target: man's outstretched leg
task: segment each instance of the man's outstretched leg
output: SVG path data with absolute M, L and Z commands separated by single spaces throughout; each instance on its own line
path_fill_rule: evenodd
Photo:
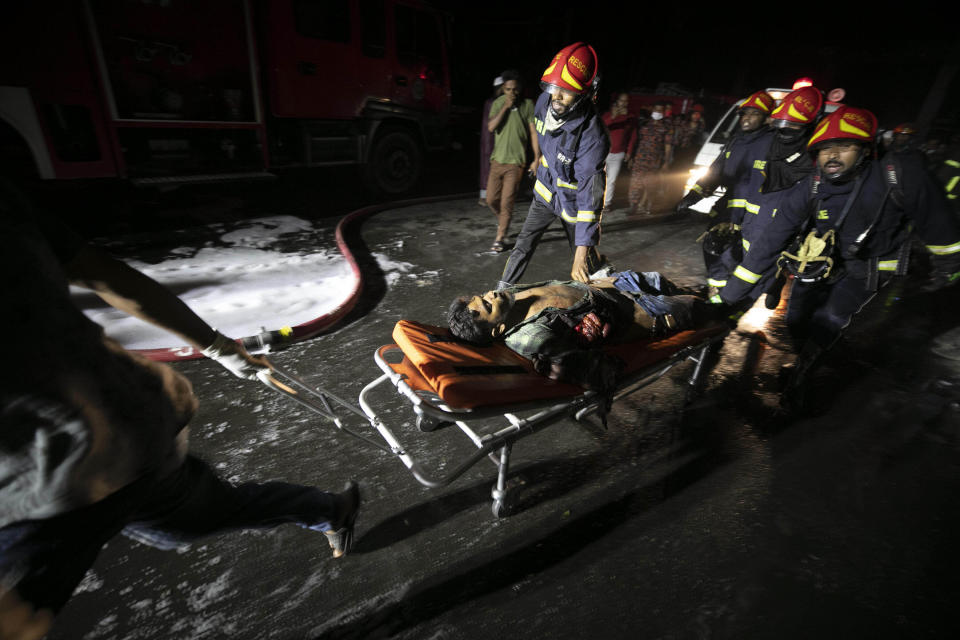
M 235 486 L 219 478 L 207 464 L 196 457 L 189 456 L 177 471 L 158 482 L 150 496 L 131 517 L 124 534 L 143 543 L 162 548 L 173 548 L 216 533 L 251 528 L 269 528 L 287 523 L 326 533 L 335 558 L 348 553 L 353 540 L 353 528 L 360 501 L 357 485 L 351 482 L 344 491 L 338 494 L 329 493 L 313 487 L 282 482 L 246 483 Z

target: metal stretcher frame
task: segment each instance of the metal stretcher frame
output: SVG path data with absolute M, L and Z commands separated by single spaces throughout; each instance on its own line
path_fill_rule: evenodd
M 275 366 L 274 375 L 262 377 L 262 381 L 270 387 L 333 421 L 336 427 L 399 458 L 419 483 L 432 489 L 447 486 L 487 456 L 498 468 L 496 484 L 492 488 L 492 511 L 495 517 L 503 517 L 507 511 L 507 479 L 513 445 L 519 440 L 542 430 L 560 420 L 571 417 L 578 421 L 595 412 L 609 400 L 596 392 L 584 391 L 565 397 L 526 402 L 513 402 L 503 405 L 485 405 L 467 409 L 451 407 L 421 378 L 415 381 L 416 373 L 408 366 L 402 368 L 404 353 L 397 344 L 381 346 L 373 356 L 383 374 L 365 386 L 359 394 L 358 407 L 324 390 L 314 388 L 295 376 Z M 426 471 L 402 443 L 373 406 L 371 393 L 388 382 L 393 385 L 399 394 L 412 405 L 420 431 L 432 431 L 443 423 L 454 423 L 478 449 L 444 475 L 435 475 Z M 695 364 L 687 382 L 690 389 L 695 388 L 703 372 L 703 365 L 712 347 L 721 343 L 729 332 L 728 327 L 717 327 L 700 334 L 700 339 L 677 349 L 656 362 L 623 376 L 612 395 L 613 402 L 636 392 L 659 379 L 678 364 L 690 359 Z M 337 405 L 365 419 L 379 434 L 387 447 L 347 428 L 332 406 Z M 499 417 L 506 421 L 506 427 L 482 434 L 468 423 Z M 523 418 L 516 414 L 526 411 L 533 412 Z
M 571 417 L 578 421 L 595 412 L 611 399 L 594 392 L 581 390 L 574 395 L 563 398 L 548 398 L 532 402 L 514 402 L 504 405 L 485 405 L 468 409 L 453 408 L 441 398 L 422 377 L 417 380 L 415 371 L 394 359 L 405 354 L 397 344 L 388 344 L 377 350 L 373 358 L 384 373 L 360 391 L 359 403 L 371 424 L 418 482 L 428 487 L 443 487 L 457 479 L 484 457 L 489 457 L 497 467 L 497 480 L 491 492 L 493 514 L 498 518 L 506 514 L 507 482 L 513 445 L 519 440 L 540 431 L 564 418 Z M 430 475 L 409 452 L 373 407 L 369 396 L 373 390 L 388 382 L 411 404 L 421 431 L 432 431 L 440 422 L 454 423 L 478 449 L 443 476 Z M 702 332 L 690 332 L 699 339 L 672 352 L 656 362 L 636 370 L 622 377 L 612 395 L 613 402 L 632 394 L 658 380 L 675 366 L 687 360 L 693 361 L 694 366 L 687 383 L 694 388 L 703 372 L 703 365 L 711 348 L 721 342 L 730 331 L 726 326 L 717 326 Z M 500 416 L 507 422 L 506 427 L 481 434 L 468 423 Z M 516 415 L 522 411 L 533 411 L 524 418 Z

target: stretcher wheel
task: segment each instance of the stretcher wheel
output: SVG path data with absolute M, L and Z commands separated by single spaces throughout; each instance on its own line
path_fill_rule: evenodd
M 431 432 L 448 425 L 452 424 L 452 422 L 439 420 L 430 416 L 422 415 L 418 415 L 416 419 L 416 427 L 422 432 Z
M 495 518 L 501 518 L 507 516 L 509 511 L 505 501 L 501 500 L 493 500 L 491 507 L 492 512 Z

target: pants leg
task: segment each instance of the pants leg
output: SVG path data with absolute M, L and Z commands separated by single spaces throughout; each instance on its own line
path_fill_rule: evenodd
M 876 292 L 868 289 L 866 280 L 848 276 L 843 277 L 830 288 L 824 304 L 814 311 L 811 319 L 810 334 L 810 340 L 825 350 L 833 345 L 850 323 L 852 319 L 874 296 Z
M 654 193 L 655 186 L 654 182 L 657 169 L 644 166 L 640 158 L 636 158 L 631 172 L 630 192 L 629 197 L 632 208 L 640 205 L 649 208 L 651 204 L 651 200 Z
M 15 523 L 0 530 L 0 597 L 11 590 L 36 609 L 44 609 L 56 613 L 62 608 L 96 558 L 104 544 L 121 531 L 129 537 L 159 548 L 172 548 L 211 534 L 244 528 L 262 528 L 291 523 L 317 530 L 329 528 L 328 523 L 339 516 L 336 496 L 310 487 L 279 482 L 251 483 L 234 486 L 218 478 L 210 467 L 195 457 L 190 456 L 178 470 L 160 479 L 150 476 L 142 478 L 94 504 L 47 519 Z
M 787 311 L 787 325 L 794 338 L 801 344 L 809 339 L 823 349 L 829 348 L 838 339 L 853 317 L 875 295 L 875 291 L 868 290 L 865 279 L 844 275 L 837 282 L 829 284 L 816 283 L 805 284 L 795 281 Z
M 517 283 L 523 275 L 544 232 L 558 217 L 550 207 L 540 201 L 535 197 L 532 201 L 525 220 L 513 250 L 505 266 L 500 282 L 508 285 Z
M 504 169 L 502 175 L 502 187 L 498 217 L 497 241 L 505 239 L 508 233 L 517 194 L 522 176 L 523 168 L 519 165 L 503 165 Z
M 828 286 L 821 283 L 804 283 L 794 279 L 785 319 L 788 330 L 795 343 L 795 348 L 800 348 L 810 335 L 811 321 L 814 311 L 825 302 L 828 291 Z
M 124 530 L 124 534 L 143 543 L 162 548 L 172 548 L 209 535 L 240 529 L 273 527 L 286 522 L 317 530 L 329 529 L 329 522 L 336 519 L 338 513 L 336 496 L 313 487 L 279 482 L 231 484 L 219 478 L 204 461 L 189 455 L 181 468 L 158 483 L 147 500 L 130 516 L 130 523 Z
M 486 199 L 487 205 L 490 210 L 495 216 L 499 216 L 500 201 L 502 196 L 503 178 L 503 169 L 506 165 L 491 160 L 486 192 Z
M 725 285 L 730 272 L 724 263 L 722 257 L 703 251 L 703 258 L 707 274 L 707 285 L 719 288 Z
M 634 163 L 631 169 L 628 199 L 630 206 L 635 208 L 642 199 L 645 189 L 645 172 L 641 166 L 639 159 L 634 159 Z
M 616 186 L 616 181 L 622 167 L 625 155 L 625 152 L 609 153 L 605 161 L 606 183 L 604 195 L 604 209 L 608 209 L 614 198 Z
M 0 529 L 0 597 L 5 597 L 3 592 L 12 591 L 21 600 L 32 605 L 35 610 L 45 610 L 55 614 L 64 606 L 87 571 L 93 564 L 103 545 L 123 529 L 130 511 L 147 489 L 150 480 L 141 479 L 94 504 L 46 519 L 19 522 Z

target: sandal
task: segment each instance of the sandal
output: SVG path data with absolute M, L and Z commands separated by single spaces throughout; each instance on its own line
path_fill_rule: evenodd
M 356 482 L 350 481 L 346 486 L 344 492 L 339 495 L 347 501 L 347 513 L 339 528 L 323 532 L 326 536 L 334 558 L 339 558 L 348 554 L 352 548 L 353 542 L 354 527 L 360 504 L 359 488 Z
M 503 242 L 498 240 L 493 243 L 490 250 L 496 253 L 504 252 L 505 246 Z

